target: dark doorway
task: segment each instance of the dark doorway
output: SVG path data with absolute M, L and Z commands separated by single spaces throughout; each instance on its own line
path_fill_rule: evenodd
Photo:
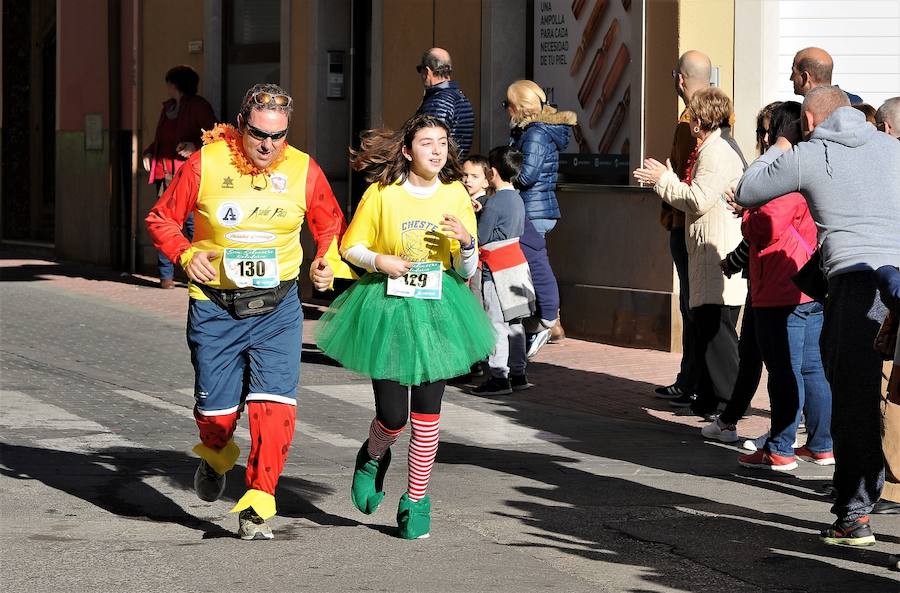
M 350 67 L 351 87 L 350 95 L 351 103 L 351 138 L 350 143 L 353 148 L 359 148 L 359 133 L 372 127 L 371 110 L 371 73 L 372 15 L 372 0 L 352 0 L 351 11 L 351 43 L 352 47 Z M 351 216 L 368 185 L 362 175 L 351 170 L 350 177 L 347 216 Z
M 41 56 L 40 61 L 41 82 L 40 103 L 40 132 L 38 137 L 40 157 L 40 173 L 39 214 L 35 238 L 44 241 L 53 242 L 55 222 L 56 172 L 55 160 L 56 118 L 56 25 L 54 12 L 54 19 L 44 34 L 40 43 Z
M 39 0 L 34 2 L 3 2 L 3 100 L 2 169 L 2 240 L 53 243 L 54 237 L 55 185 L 56 37 L 56 0 Z

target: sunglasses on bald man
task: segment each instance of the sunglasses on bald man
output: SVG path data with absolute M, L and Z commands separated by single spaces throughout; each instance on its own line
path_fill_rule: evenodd
M 288 128 L 277 132 L 270 133 L 259 129 L 246 122 L 246 130 L 252 137 L 264 142 L 266 139 L 270 139 L 274 142 L 285 137 L 288 132 Z

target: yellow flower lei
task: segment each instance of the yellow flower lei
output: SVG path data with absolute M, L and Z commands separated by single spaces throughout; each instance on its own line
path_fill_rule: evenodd
M 268 175 L 280 165 L 286 158 L 286 152 L 287 142 L 283 144 L 279 153 L 271 165 L 263 169 L 259 169 L 248 159 L 243 150 L 242 143 L 242 136 L 233 125 L 220 123 L 215 125 L 211 130 L 203 130 L 202 141 L 204 145 L 219 141 L 226 141 L 231 157 L 231 163 L 238 171 L 242 175 L 256 176 L 261 174 Z

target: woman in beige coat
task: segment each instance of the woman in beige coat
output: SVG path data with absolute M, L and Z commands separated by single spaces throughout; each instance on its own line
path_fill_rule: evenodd
M 653 159 L 646 159 L 643 167 L 634 171 L 634 178 L 643 183 L 652 184 L 655 192 L 666 202 L 686 214 L 686 233 L 691 309 L 694 316 L 699 382 L 696 397 L 684 399 L 696 414 L 703 415 L 714 412 L 719 403 L 729 398 L 737 376 L 738 360 L 736 324 L 740 309 L 746 298 L 746 281 L 738 276 L 724 277 L 719 262 L 742 241 L 740 222 L 726 203 L 726 192 L 736 184 L 743 172 L 742 159 L 721 135 L 720 124 L 728 120 L 732 109 L 731 101 L 719 88 L 708 88 L 693 94 L 688 106 L 691 115 L 692 133 L 700 141 L 688 164 L 688 177 L 680 182 L 669 163 L 663 164 Z

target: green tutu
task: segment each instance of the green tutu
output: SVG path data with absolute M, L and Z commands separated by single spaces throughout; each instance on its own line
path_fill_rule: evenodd
M 485 358 L 493 351 L 495 340 L 493 329 L 486 315 L 460 276 L 454 272 L 444 272 L 441 300 L 427 300 L 386 295 L 386 275 L 381 273 L 366 274 L 334 301 L 317 325 L 317 342 L 320 349 L 345 367 L 376 379 L 388 379 L 404 385 L 415 385 L 452 378 L 468 373 L 472 364 Z

